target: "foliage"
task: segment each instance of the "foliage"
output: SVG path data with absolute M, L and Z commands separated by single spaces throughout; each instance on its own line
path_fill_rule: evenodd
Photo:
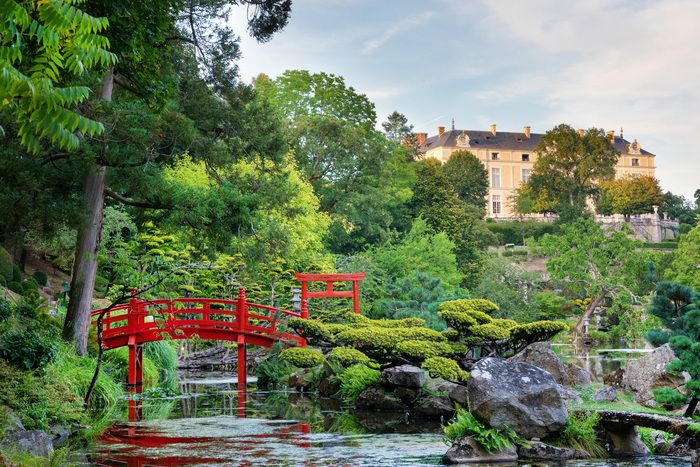
M 552 206 L 563 214 L 563 205 L 581 212 L 585 204 L 585 197 L 593 192 L 597 182 L 614 178 L 615 167 L 619 154 L 614 148 L 610 140 L 602 129 L 590 128 L 581 136 L 569 125 L 561 124 L 545 133 L 536 149 L 538 157 L 526 186 L 527 192 L 519 192 L 518 197 L 525 196 L 536 201 L 543 198 L 548 201 L 531 207 L 539 212 L 546 212 Z
M 667 278 L 688 286 L 692 287 L 696 290 L 700 290 L 700 268 L 697 267 L 700 262 L 700 226 L 695 226 L 692 230 L 681 236 L 673 262 L 667 273 Z
M 488 183 L 488 174 L 483 164 L 478 158 L 468 151 L 462 150 L 452 152 L 447 162 L 441 167 L 457 195 L 463 201 L 480 209 L 484 210 L 489 188 Z
M 325 357 L 320 352 L 306 347 L 291 347 L 283 350 L 280 354 L 280 358 L 297 367 L 304 368 L 310 368 L 321 364 L 325 361 Z
M 566 323 L 555 321 L 544 321 L 538 321 L 531 323 L 518 325 L 510 329 L 511 338 L 516 342 L 529 343 L 543 341 L 550 339 L 560 332 L 570 329 Z
M 329 361 L 338 363 L 344 367 L 347 367 L 358 364 L 365 364 L 369 363 L 370 359 L 369 357 L 360 351 L 353 348 L 343 347 L 334 347 L 331 351 L 328 357 Z
M 471 437 L 476 441 L 489 453 L 498 452 L 513 445 L 524 446 L 528 445 L 527 441 L 521 438 L 507 425 L 501 428 L 489 428 L 485 425 L 477 420 L 471 413 L 459 407 L 453 419 L 443 429 L 445 440 L 449 442 L 453 442 L 467 436 Z
M 283 382 L 288 381 L 288 377 L 294 372 L 295 368 L 286 361 L 279 358 L 279 348 L 274 347 L 272 352 L 256 367 L 256 375 L 258 378 L 258 386 L 265 388 L 273 388 L 277 387 Z
M 663 199 L 662 191 L 656 178 L 646 175 L 635 177 L 630 176 L 616 179 L 604 180 L 600 183 L 600 192 L 596 206 L 597 212 L 604 215 L 617 214 L 632 215 L 653 212 L 653 206 L 659 206 Z
M 0 357 L 17 366 L 28 370 L 33 369 L 42 368 L 56 359 L 58 348 L 58 343 L 56 339 L 43 332 L 38 329 L 33 329 L 21 330 L 13 329 L 3 334 L 0 340 Z
M 654 395 L 654 401 L 662 405 L 667 410 L 675 410 L 687 404 L 688 398 L 670 388 L 664 387 L 651 389 Z
M 345 403 L 350 404 L 354 403 L 361 392 L 379 382 L 380 371 L 369 368 L 361 363 L 348 368 L 338 376 L 340 383 L 339 395 Z
M 94 17 L 75 7 L 71 1 L 54 1 L 50 2 L 13 2 L 4 4 L 3 15 L 5 19 L 0 27 L 0 34 L 3 38 L 0 56 L 0 99 L 3 103 L 3 112 L 8 112 L 18 126 L 17 134 L 21 137 L 21 144 L 35 154 L 41 150 L 40 138 L 45 138 L 62 149 L 76 149 L 80 140 L 79 135 L 96 135 L 102 132 L 104 127 L 98 122 L 85 117 L 73 109 L 88 98 L 90 91 L 87 86 L 57 86 L 68 81 L 71 76 L 80 76 L 95 68 L 108 66 L 116 62 L 116 56 L 108 51 L 110 41 L 101 34 L 109 24 L 108 19 Z
M 453 360 L 445 357 L 435 356 L 426 359 L 420 366 L 429 373 L 431 377 L 442 378 L 449 381 L 466 381 L 469 375 L 469 373 L 461 369 L 461 367 Z
M 681 230 L 684 225 L 689 225 L 691 228 L 697 224 L 697 216 L 700 212 L 700 206 L 693 206 L 692 202 L 683 196 L 675 195 L 668 190 L 663 196 L 663 200 L 659 208 L 659 212 L 668 214 L 673 219 L 677 219 L 681 225 Z
M 441 342 L 422 340 L 406 340 L 406 341 L 397 342 L 394 353 L 398 356 L 411 360 L 415 359 L 420 360 L 436 357 L 442 355 L 449 355 L 453 353 L 452 347 L 447 342 Z
M 592 457 L 597 458 L 601 458 L 607 455 L 605 448 L 599 443 L 596 431 L 600 418 L 597 412 L 590 412 L 590 413 L 579 411 L 581 412 L 570 412 L 568 416 L 567 423 L 563 431 L 552 442 L 556 446 L 568 447 L 581 450 L 588 453 Z
M 13 277 L 13 262 L 11 257 L 5 248 L 0 245 L 0 275 L 8 282 L 12 281 Z
M 544 234 L 555 234 L 559 228 L 557 224 L 549 222 L 543 222 L 535 220 L 513 221 L 494 221 L 490 220 L 486 222 L 486 226 L 497 238 L 499 245 L 513 244 L 516 245 L 525 245 L 526 238 L 533 238 L 538 241 Z
M 39 270 L 35 270 L 37 271 L 34 271 L 33 276 L 39 286 L 46 286 L 48 282 L 48 278 L 47 274 L 43 271 Z
M 408 119 L 402 114 L 397 111 L 393 111 L 387 118 L 387 121 L 382 123 L 382 127 L 386 136 L 391 140 L 398 143 L 402 143 L 412 137 L 413 125 L 408 124 Z

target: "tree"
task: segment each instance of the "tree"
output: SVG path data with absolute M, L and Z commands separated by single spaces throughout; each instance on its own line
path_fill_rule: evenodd
M 668 191 L 663 195 L 663 199 L 659 211 L 662 213 L 666 213 L 673 219 L 677 219 L 680 224 L 687 224 L 692 226 L 696 225 L 698 213 L 700 212 L 697 203 L 694 207 L 693 202 L 680 195 L 676 195 Z
M 551 200 L 538 209 L 548 208 L 555 201 L 557 212 L 567 205 L 579 212 L 585 210 L 585 199 L 594 192 L 597 183 L 614 177 L 616 164 L 619 154 L 614 148 L 610 140 L 602 129 L 591 128 L 581 136 L 569 125 L 561 124 L 544 134 L 536 150 L 539 155 L 527 184 L 529 196 L 535 200 Z
M 448 160 L 441 168 L 457 194 L 461 200 L 480 209 L 484 209 L 489 188 L 488 183 L 488 174 L 484 166 L 478 158 L 469 152 L 464 150 L 457 150 L 451 154 Z
M 329 245 L 334 252 L 346 254 L 387 239 L 392 230 L 405 230 L 411 225 L 406 207 L 412 195 L 413 175 L 412 166 L 406 162 L 408 150 L 389 140 L 375 130 L 376 116 L 373 104 L 363 95 L 346 85 L 343 78 L 323 73 L 313 74 L 307 71 L 291 70 L 272 80 L 261 74 L 255 81 L 256 90 L 265 97 L 284 119 L 285 134 L 297 162 L 319 198 L 321 209 L 330 215 L 333 221 L 330 227 Z
M 693 415 L 700 399 L 700 295 L 693 288 L 672 282 L 664 281 L 658 283 L 655 294 L 649 307 L 649 312 L 660 318 L 670 332 L 665 332 L 657 329 L 650 332 L 647 336 L 654 344 L 659 345 L 668 341 L 678 360 L 672 361 L 668 366 L 669 370 L 679 372 L 685 371 L 690 374 L 691 380 L 685 384 L 690 400 L 684 416 L 689 417 Z
M 682 235 L 675 253 L 672 265 L 667 272 L 667 278 L 700 291 L 700 225 L 697 225 L 687 233 Z
M 393 111 L 387 118 L 387 121 L 382 123 L 382 127 L 387 138 L 397 143 L 403 143 L 408 138 L 412 137 L 413 125 L 408 124 L 408 119 L 402 114 L 397 111 Z
M 631 239 L 629 229 L 604 231 L 600 225 L 591 219 L 583 218 L 564 228 L 561 234 L 556 236 L 548 234 L 542 237 L 539 243 L 540 251 L 549 257 L 546 267 L 551 277 L 579 298 L 590 298 L 591 300 L 576 325 L 576 333 L 581 334 L 585 320 L 589 319 L 594 310 L 603 304 L 605 299 L 619 300 L 629 303 L 634 303 L 638 296 L 637 284 L 639 280 L 640 271 L 646 271 L 646 259 L 637 253 L 639 242 Z
M 627 216 L 646 213 L 653 212 L 653 206 L 659 206 L 663 199 L 663 195 L 657 179 L 651 176 L 644 175 L 637 177 L 633 177 L 629 176 L 617 179 L 609 180 L 605 180 L 600 183 L 600 190 L 599 201 L 597 204 L 597 211 L 602 214 L 623 214 Z
M 436 232 L 445 232 L 455 244 L 455 252 L 460 269 L 465 276 L 463 284 L 468 287 L 475 286 L 481 273 L 483 265 L 483 254 L 482 249 L 488 244 L 495 243 L 495 238 L 485 226 L 484 222 L 480 218 L 482 213 L 478 208 L 471 206 L 460 200 L 443 171 L 440 162 L 434 159 L 429 159 L 418 163 L 416 187 L 415 185 L 413 203 L 416 214 L 422 217 Z

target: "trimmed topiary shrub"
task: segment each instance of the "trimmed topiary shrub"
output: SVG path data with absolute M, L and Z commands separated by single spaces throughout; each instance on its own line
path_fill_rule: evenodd
M 297 367 L 304 368 L 310 368 L 325 363 L 325 357 L 318 351 L 305 347 L 291 347 L 284 350 L 280 353 L 280 358 Z
M 48 276 L 45 272 L 40 270 L 36 270 L 35 272 L 34 270 L 33 276 L 36 282 L 39 286 L 46 286 L 48 283 Z
M 506 328 L 500 327 L 493 324 L 483 324 L 474 326 L 470 329 L 472 336 L 477 339 L 484 341 L 496 341 L 508 339 L 510 336 L 510 331 Z
M 22 288 L 23 294 L 25 294 L 31 292 L 37 292 L 38 290 L 38 286 L 37 282 L 33 279 L 29 279 L 22 282 Z
M 536 321 L 536 322 L 518 325 L 511 329 L 510 332 L 512 339 L 517 342 L 519 346 L 528 345 L 531 343 L 541 341 L 545 341 L 550 339 L 560 332 L 568 329 L 569 327 L 566 323 L 554 321 Z
M 296 332 L 302 337 L 309 340 L 319 341 L 320 340 L 327 340 L 330 335 L 325 324 L 319 321 L 311 319 L 291 318 L 288 322 L 288 326 Z
M 334 347 L 331 351 L 328 357 L 328 361 L 337 362 L 342 366 L 347 367 L 358 364 L 365 364 L 370 362 L 370 358 L 362 352 L 356 349 L 345 347 Z
M 682 407 L 688 403 L 688 397 L 681 394 L 670 388 L 664 387 L 652 389 L 655 401 L 660 404 L 667 410 L 675 410 Z
M 436 356 L 428 358 L 422 363 L 421 367 L 429 373 L 431 377 L 441 378 L 452 381 L 466 381 L 469 375 L 469 373 L 461 369 L 457 362 L 451 359 L 443 357 Z
M 449 355 L 453 353 L 452 347 L 447 342 L 440 342 L 417 340 L 408 340 L 397 343 L 394 354 L 411 360 L 421 360 L 442 355 Z

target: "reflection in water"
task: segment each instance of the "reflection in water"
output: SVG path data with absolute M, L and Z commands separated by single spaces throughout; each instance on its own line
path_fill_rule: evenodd
M 292 392 L 238 391 L 235 385 L 211 375 L 210 381 L 188 383 L 187 390 L 191 392 L 182 397 L 164 400 L 125 401 L 124 414 L 130 421 L 117 423 L 104 432 L 87 453 L 88 462 L 75 461 L 79 465 L 126 466 L 132 467 L 205 465 L 209 466 L 312 465 L 381 466 L 413 466 L 438 465 L 447 447 L 442 440 L 440 423 L 436 422 L 427 423 L 412 419 L 405 413 L 386 414 L 373 412 L 343 411 L 334 400 L 311 398 Z M 587 467 L 647 465 L 656 466 L 690 466 L 672 458 L 656 458 L 637 462 L 579 461 L 569 466 Z
M 591 374 L 595 382 L 603 382 L 603 376 L 608 374 L 624 366 L 629 362 L 637 359 L 652 350 L 644 348 L 638 349 L 630 349 L 626 348 L 612 349 L 597 348 L 588 346 L 569 344 L 553 343 L 552 348 L 560 357 L 564 363 L 572 362 L 578 366 L 588 370 Z

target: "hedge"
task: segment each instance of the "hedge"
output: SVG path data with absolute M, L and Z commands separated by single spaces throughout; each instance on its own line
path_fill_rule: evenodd
M 348 367 L 357 364 L 364 364 L 369 362 L 370 358 L 362 352 L 356 349 L 345 347 L 334 347 L 331 351 L 328 357 L 328 360 L 336 362 L 344 367 Z
M 415 340 L 401 341 L 397 344 L 395 349 L 394 354 L 411 359 L 417 359 L 421 360 L 442 355 L 449 355 L 453 353 L 453 349 L 448 343 L 442 342 Z
M 431 377 L 437 377 L 453 381 L 465 381 L 469 378 L 469 373 L 461 369 L 455 361 L 448 358 L 441 357 L 432 357 L 427 359 L 422 363 L 421 367 L 429 373 Z
M 310 368 L 324 363 L 325 357 L 319 352 L 309 348 L 297 347 L 292 347 L 284 350 L 280 353 L 280 358 L 297 367 L 304 368 Z

